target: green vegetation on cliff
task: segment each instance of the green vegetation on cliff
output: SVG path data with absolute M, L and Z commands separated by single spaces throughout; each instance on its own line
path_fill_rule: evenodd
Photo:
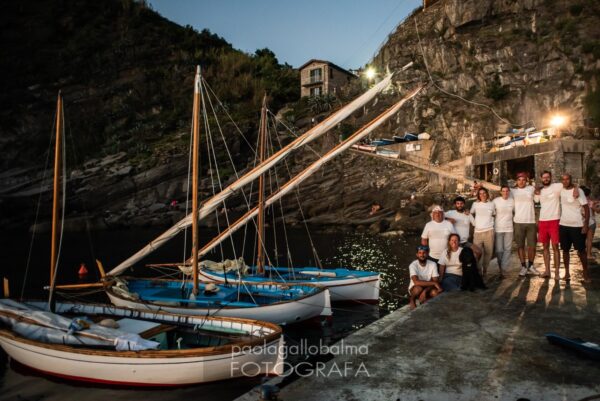
M 0 17 L 0 49 L 2 89 L 0 93 L 0 149 L 4 156 L 0 165 L 3 169 L 40 163 L 39 155 L 46 151 L 51 130 L 57 91 L 62 88 L 65 99 L 67 128 L 72 135 L 78 162 L 94 156 L 125 150 L 133 160 L 148 161 L 155 158 L 158 144 L 169 144 L 171 152 L 178 152 L 187 145 L 187 139 L 178 139 L 177 133 L 188 130 L 190 123 L 193 73 L 197 64 L 201 65 L 204 76 L 242 130 L 251 135 L 255 135 L 261 99 L 265 91 L 270 95 L 270 108 L 275 109 L 299 97 L 299 75 L 290 65 L 281 65 L 270 50 L 262 49 L 251 55 L 236 50 L 228 42 L 207 30 L 199 32 L 189 26 L 182 27 L 165 19 L 148 7 L 145 2 L 126 0 L 81 1 L 75 0 L 48 0 L 32 1 L 10 0 L 3 3 L 3 11 Z

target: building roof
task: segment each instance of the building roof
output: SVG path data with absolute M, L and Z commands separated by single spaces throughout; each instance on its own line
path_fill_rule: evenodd
M 356 77 L 356 75 L 341 67 L 333 63 L 326 60 L 315 59 L 311 59 L 299 67 L 298 69 L 301 70 L 303 69 L 310 64 L 315 62 L 320 63 L 326 64 L 346 74 L 351 76 Z

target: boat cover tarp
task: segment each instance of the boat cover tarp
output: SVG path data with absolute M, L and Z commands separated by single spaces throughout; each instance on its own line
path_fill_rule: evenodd
M 10 299 L 0 299 L 0 321 L 11 327 L 14 332 L 25 338 L 46 343 L 72 345 L 105 346 L 114 346 L 117 351 L 138 351 L 158 348 L 160 343 L 144 339 L 138 335 L 119 330 L 98 325 L 91 322 L 82 326 L 79 320 L 69 318 L 47 311 L 38 310 Z

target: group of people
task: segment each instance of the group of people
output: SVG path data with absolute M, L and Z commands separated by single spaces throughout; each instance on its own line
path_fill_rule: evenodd
M 432 220 L 426 224 L 421 236 L 421 243 L 417 248 L 417 259 L 410 264 L 409 298 L 411 307 L 416 307 L 417 300 L 422 303 L 444 291 L 454 291 L 465 288 L 465 268 L 470 254 L 475 257 L 477 268 L 475 274 L 480 276 L 481 287 L 486 276 L 490 261 L 496 255 L 501 279 L 510 268 L 513 239 L 516 245 L 521 267 L 518 276 L 538 275 L 544 278 L 551 278 L 551 254 L 554 262 L 554 278 L 560 281 L 560 270 L 561 249 L 565 272 L 561 280 L 570 281 L 570 252 L 572 247 L 576 250 L 582 266 L 584 282 L 591 282 L 588 270 L 588 260 L 591 256 L 591 243 L 596 228 L 595 215 L 599 205 L 589 199 L 590 192 L 589 188 L 573 185 L 571 174 L 563 174 L 560 183 L 552 183 L 552 173 L 545 171 L 541 174 L 541 185 L 535 187 L 528 183 L 528 174 L 522 173 L 518 174 L 515 187 L 502 186 L 498 197 L 491 199 L 488 189 L 476 184 L 474 190 L 476 199 L 468 210 L 464 198 L 459 196 L 454 199 L 454 209 L 445 213 L 441 206 L 434 206 L 431 213 Z M 534 265 L 537 241 L 543 245 L 544 272 L 540 273 Z M 539 218 L 536 225 L 535 202 L 540 204 Z

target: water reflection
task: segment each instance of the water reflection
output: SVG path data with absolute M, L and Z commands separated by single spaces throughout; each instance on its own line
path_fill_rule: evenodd
M 382 273 L 381 295 L 380 305 L 349 304 L 333 305 L 334 315 L 332 322 L 320 324 L 302 324 L 285 328 L 286 343 L 298 344 L 304 341 L 308 344 L 331 344 L 376 320 L 381 316 L 407 303 L 405 294 L 408 282 L 408 265 L 414 258 L 416 239 L 405 240 L 401 237 L 385 237 L 360 234 L 313 232 L 312 240 L 324 267 L 345 267 L 357 269 L 378 271 Z M 259 383 L 258 379 L 242 379 L 171 390 L 133 390 L 94 388 L 87 385 L 75 385 L 34 375 L 29 371 L 10 367 L 5 353 L 0 351 L 0 400 L 80 400 L 145 400 L 178 400 L 189 397 L 197 398 L 200 394 L 203 400 L 231 400 L 244 393 Z M 94 265 L 94 258 L 100 258 L 109 270 L 160 233 L 161 229 L 136 229 L 132 230 L 108 231 L 88 233 L 69 233 L 65 235 L 59 277 L 60 283 L 77 282 L 77 268 L 82 261 L 90 267 Z M 0 275 L 9 277 L 14 296 L 19 296 L 27 259 L 30 236 L 26 233 L 18 234 L 12 232 L 10 237 L 0 239 L 6 246 L 6 260 L 0 267 Z M 307 237 L 304 229 L 287 228 L 288 245 L 282 241 L 284 234 L 277 235 L 277 244 L 267 237 L 267 248 L 271 250 L 277 249 L 282 263 L 288 247 L 295 267 L 315 265 L 311 242 Z M 43 297 L 47 294 L 42 290 L 48 279 L 49 239 L 45 236 L 39 236 L 36 240 L 25 293 L 29 296 Z M 181 260 L 182 254 L 181 241 L 179 245 L 169 243 L 145 262 L 152 263 Z M 240 256 L 240 250 L 234 251 L 230 244 L 241 244 L 244 238 L 240 234 L 210 256 L 215 260 L 225 257 Z M 310 355 L 290 355 L 289 362 L 295 362 L 310 359 Z M 245 247 L 244 256 L 247 262 L 251 261 L 254 253 L 251 245 Z M 151 274 L 148 269 L 141 265 L 135 269 L 137 274 Z M 97 272 L 91 267 L 88 281 L 97 281 Z M 209 230 L 203 230 L 201 237 L 207 240 L 215 234 Z M 271 258 L 277 259 L 276 255 L 272 252 Z

